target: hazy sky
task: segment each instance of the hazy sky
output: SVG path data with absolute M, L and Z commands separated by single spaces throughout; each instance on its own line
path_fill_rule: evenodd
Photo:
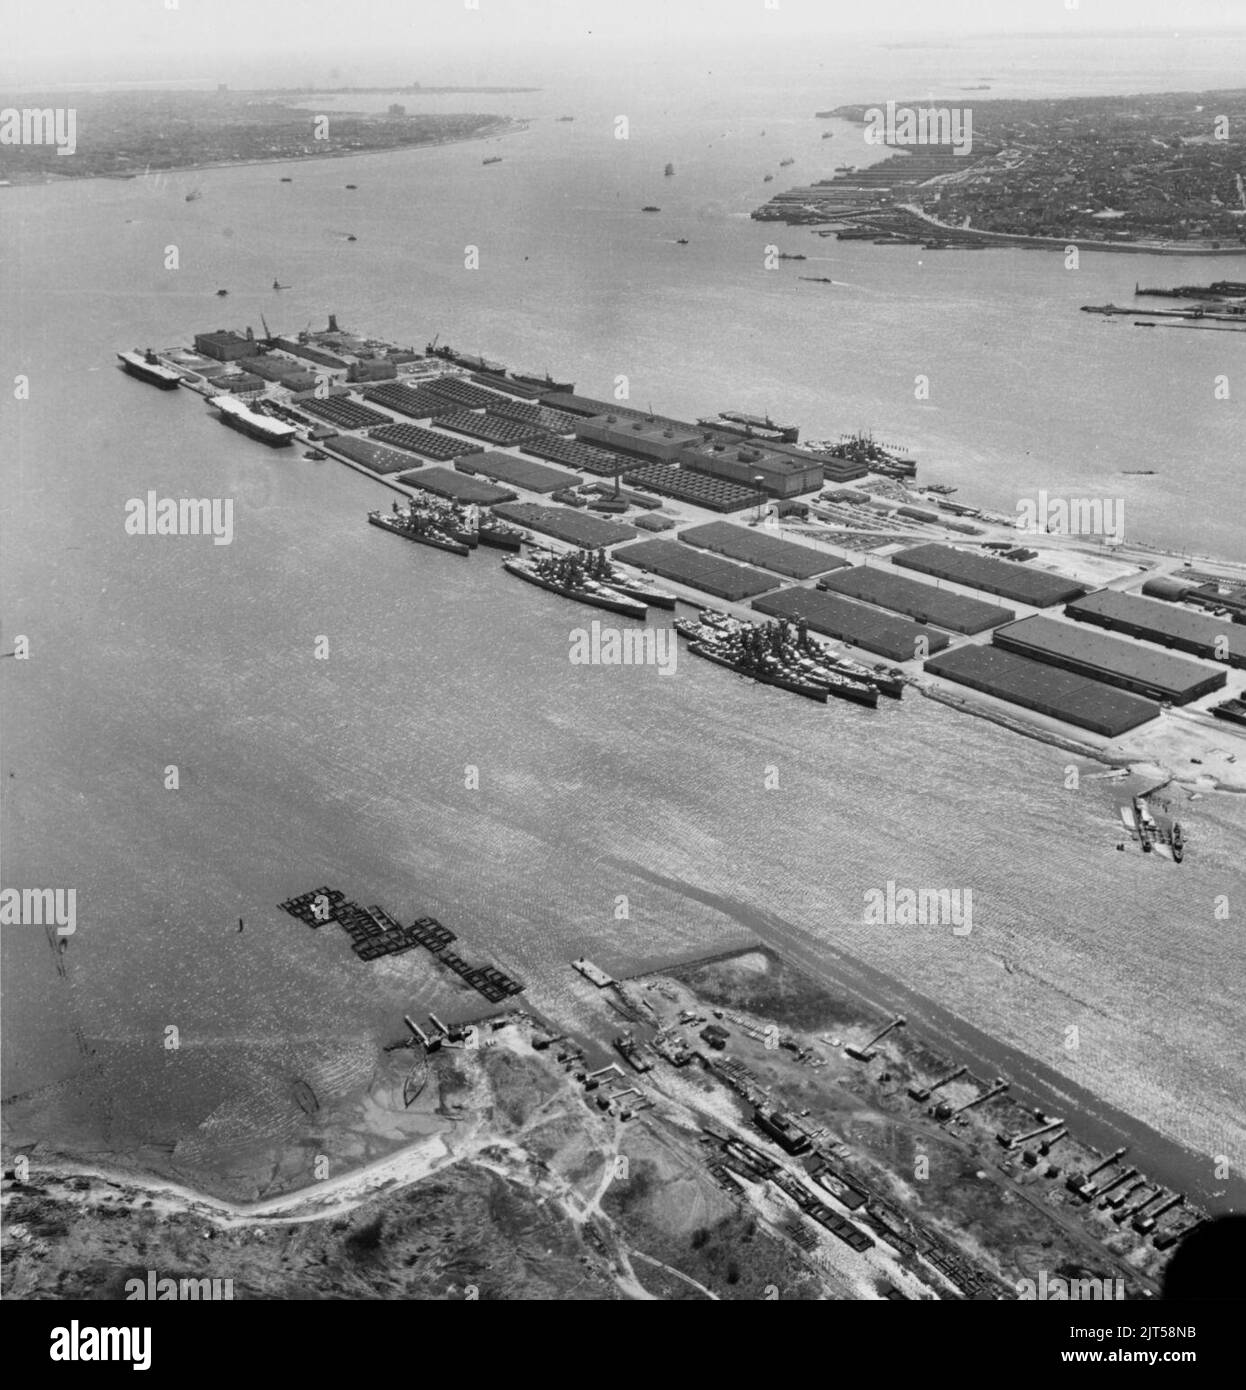
M 1093 32 L 1108 29 L 1246 28 L 1246 0 L 1075 0 L 1004 0 L 0 0 L 0 81 L 76 81 L 206 77 L 269 57 L 301 61 L 311 67 L 386 55 L 427 72 L 430 60 L 465 49 L 513 56 L 526 47 L 549 49 L 619 42 L 741 44 L 761 35 L 877 33 L 896 43 L 928 34 L 1003 31 Z

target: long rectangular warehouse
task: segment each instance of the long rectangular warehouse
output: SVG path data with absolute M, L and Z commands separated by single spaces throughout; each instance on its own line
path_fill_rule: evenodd
M 455 461 L 461 471 L 477 473 L 531 492 L 546 494 L 570 487 L 577 487 L 583 482 L 579 476 L 529 459 L 522 459 L 500 451 L 491 450 L 477 453 Z
M 727 522 L 712 522 L 683 530 L 679 535 L 680 540 L 689 545 L 762 567 L 793 578 L 805 579 L 846 566 L 847 561 L 780 538 L 762 529 L 750 529 Z
M 431 466 L 401 474 L 398 481 L 460 503 L 488 506 L 516 500 L 517 493 L 457 470 L 437 466 Z
M 1246 666 L 1246 630 L 1215 618 L 1147 598 L 1111 590 L 1102 590 L 1087 595 L 1066 606 L 1064 614 L 1079 621 L 1116 631 L 1240 668 Z
M 359 437 L 348 435 L 337 435 L 325 442 L 332 451 L 342 455 L 378 474 L 390 473 L 411 469 L 413 465 L 412 455 Z
M 522 502 L 513 502 L 494 508 L 497 515 L 510 522 L 579 546 L 592 549 L 610 546 L 635 537 L 637 533 L 634 528 L 626 524 L 588 515 L 571 507 L 553 506 Z
M 959 633 L 978 633 L 1014 620 L 1017 614 L 1011 609 L 937 588 L 933 585 L 903 577 L 882 566 L 860 565 L 819 580 L 818 587 L 826 591 L 843 594 L 894 612 Z
M 1188 659 L 1159 652 L 1074 624 L 1036 615 L 998 629 L 992 638 L 997 647 L 1157 700 L 1183 705 L 1225 685 L 1226 670 L 1203 665 Z
M 1099 682 L 995 647 L 969 644 L 935 657 L 923 664 L 926 671 L 982 692 L 1113 739 L 1159 715 L 1159 706 L 1151 701 L 1106 686 Z
M 672 541 L 652 540 L 638 543 L 614 552 L 616 559 L 728 601 L 738 601 L 774 588 L 777 582 L 774 576 L 700 552 Z
M 909 661 L 923 655 L 917 639 L 926 637 L 925 654 L 941 651 L 948 646 L 949 636 L 937 629 L 886 614 L 834 594 L 798 586 L 753 601 L 752 608 L 771 616 L 796 621 L 804 620 L 810 629 L 895 661 Z
M 1061 576 L 1030 568 L 1022 563 L 1003 560 L 941 544 L 927 544 L 902 551 L 892 557 L 892 564 L 931 575 L 1035 607 L 1045 607 L 1074 600 L 1086 592 L 1085 587 Z

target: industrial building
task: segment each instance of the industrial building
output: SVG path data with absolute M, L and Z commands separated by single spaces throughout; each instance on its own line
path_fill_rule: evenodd
M 223 362 L 233 361 L 255 355 L 257 345 L 249 331 L 246 338 L 228 330 L 218 330 L 210 333 L 196 334 L 194 338 L 194 349 L 202 355 Z
M 913 661 L 919 654 L 918 638 L 925 638 L 925 652 L 938 652 L 948 647 L 949 639 L 946 633 L 819 590 L 796 586 L 753 600 L 752 607 L 768 616 L 806 622 L 811 630 L 896 661 Z
M 796 579 L 806 579 L 845 566 L 847 561 L 780 538 L 761 528 L 750 529 L 727 522 L 714 522 L 683 529 L 678 538 L 684 543 L 773 571 Z
M 738 601 L 774 588 L 777 582 L 774 576 L 706 554 L 672 541 L 650 539 L 615 551 L 615 559 L 728 601 Z
M 682 450 L 700 442 L 700 431 L 694 426 L 680 427 L 645 417 L 634 417 L 617 412 L 585 419 L 575 427 L 576 437 L 584 442 L 650 462 L 675 463 L 680 460 Z
M 926 661 L 923 669 L 934 675 L 1109 738 L 1116 737 L 1160 715 L 1158 704 L 1106 685 L 1097 680 L 1033 660 L 996 647 L 967 644 Z
M 992 638 L 997 647 L 1156 700 L 1183 705 L 1226 685 L 1226 669 L 1218 669 L 1086 629 L 1082 626 L 1036 615 L 998 629 Z
M 929 623 L 959 633 L 978 633 L 1016 619 L 1015 610 L 938 588 L 933 584 L 906 578 L 885 567 L 874 565 L 859 565 L 819 580 L 818 587 L 823 590 L 845 595 L 912 618 L 921 623 Z
M 305 368 L 283 357 L 272 355 L 262 356 L 249 356 L 238 359 L 238 365 L 245 371 L 270 381 L 274 381 L 293 392 L 305 392 L 313 390 L 316 385 L 315 375 Z
M 333 451 L 380 475 L 412 469 L 413 463 L 412 455 L 351 435 L 337 435 L 331 437 L 331 447 Z
M 789 498 L 820 490 L 823 484 L 822 468 L 815 462 L 771 449 L 741 442 L 703 439 L 678 451 L 678 460 L 685 468 L 748 487 L 769 497 Z
M 459 503 L 489 506 L 515 501 L 517 494 L 513 491 L 459 471 L 439 466 L 430 466 L 422 469 L 411 470 L 400 475 L 398 481 Z
M 589 515 L 568 507 L 521 502 L 516 501 L 495 508 L 495 513 L 509 522 L 584 548 L 593 549 L 611 546 L 636 537 L 637 533 L 631 525 Z
M 688 502 L 705 509 L 725 513 L 742 511 L 758 503 L 758 494 L 755 488 L 748 488 L 706 475 L 684 470 L 672 464 L 655 463 L 626 473 L 623 478 L 629 486 Z
M 536 493 L 549 494 L 564 488 L 577 487 L 581 481 L 578 476 L 530 459 L 519 458 L 501 451 L 474 452 L 467 457 L 456 461 L 456 467 L 463 471 L 477 474 Z
M 1234 667 L 1246 667 L 1246 630 L 1210 616 L 1135 595 L 1112 590 L 1100 590 L 1066 605 L 1065 614 L 1079 621 L 1095 625 L 1202 657 L 1221 660 Z
M 1052 573 L 1030 568 L 1026 565 L 940 544 L 927 544 L 905 550 L 892 557 L 892 563 L 1017 602 L 1040 608 L 1072 601 L 1087 592 L 1084 586 Z

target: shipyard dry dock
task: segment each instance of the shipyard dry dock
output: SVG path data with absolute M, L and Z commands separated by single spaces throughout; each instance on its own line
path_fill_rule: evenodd
M 1159 706 L 1149 700 L 1106 686 L 1097 680 L 1036 661 L 997 647 L 968 645 L 926 661 L 923 669 L 932 674 L 1111 739 L 1159 716 Z
M 848 562 L 835 556 L 820 553 L 807 546 L 786 541 L 763 530 L 747 529 L 728 522 L 712 522 L 682 530 L 677 538 L 685 544 L 766 569 L 795 579 L 807 579 L 845 566 Z
M 909 579 L 878 566 L 860 565 L 829 576 L 818 583 L 820 589 L 850 597 L 911 618 L 962 634 L 977 634 L 1016 619 L 1015 610 L 937 588 L 929 584 Z
M 1087 595 L 1067 605 L 1064 614 L 1081 622 L 1105 628 L 1202 657 L 1226 661 L 1230 666 L 1246 667 L 1246 628 L 1146 598 L 1110 590 L 1102 590 Z
M 752 607 L 768 616 L 806 623 L 811 630 L 895 661 L 911 661 L 923 653 L 918 639 L 925 638 L 925 652 L 939 652 L 950 643 L 947 634 L 934 628 L 885 613 L 830 593 L 798 586 L 753 600 Z
M 1226 685 L 1226 671 L 1157 651 L 1080 626 L 1035 615 L 997 630 L 992 638 L 997 647 L 1151 699 L 1184 705 Z
M 1034 607 L 1048 607 L 1058 603 L 1068 603 L 1082 596 L 1086 591 L 1084 586 L 1045 571 L 1029 569 L 1026 565 L 939 544 L 928 544 L 905 550 L 892 557 L 893 564 Z

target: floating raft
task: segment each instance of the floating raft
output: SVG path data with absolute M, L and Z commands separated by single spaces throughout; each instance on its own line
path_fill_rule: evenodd
M 423 947 L 493 1004 L 523 991 L 524 984 L 492 965 L 474 965 L 448 948 L 457 935 L 432 917 L 424 916 L 409 925 L 403 925 L 379 905 L 363 907 L 346 899 L 342 892 L 327 887 L 314 890 L 282 903 L 281 908 L 313 928 L 334 919 L 351 939 L 351 949 L 361 960 L 369 961 Z M 315 915 L 316 903 L 327 900 L 328 914 L 323 920 Z

